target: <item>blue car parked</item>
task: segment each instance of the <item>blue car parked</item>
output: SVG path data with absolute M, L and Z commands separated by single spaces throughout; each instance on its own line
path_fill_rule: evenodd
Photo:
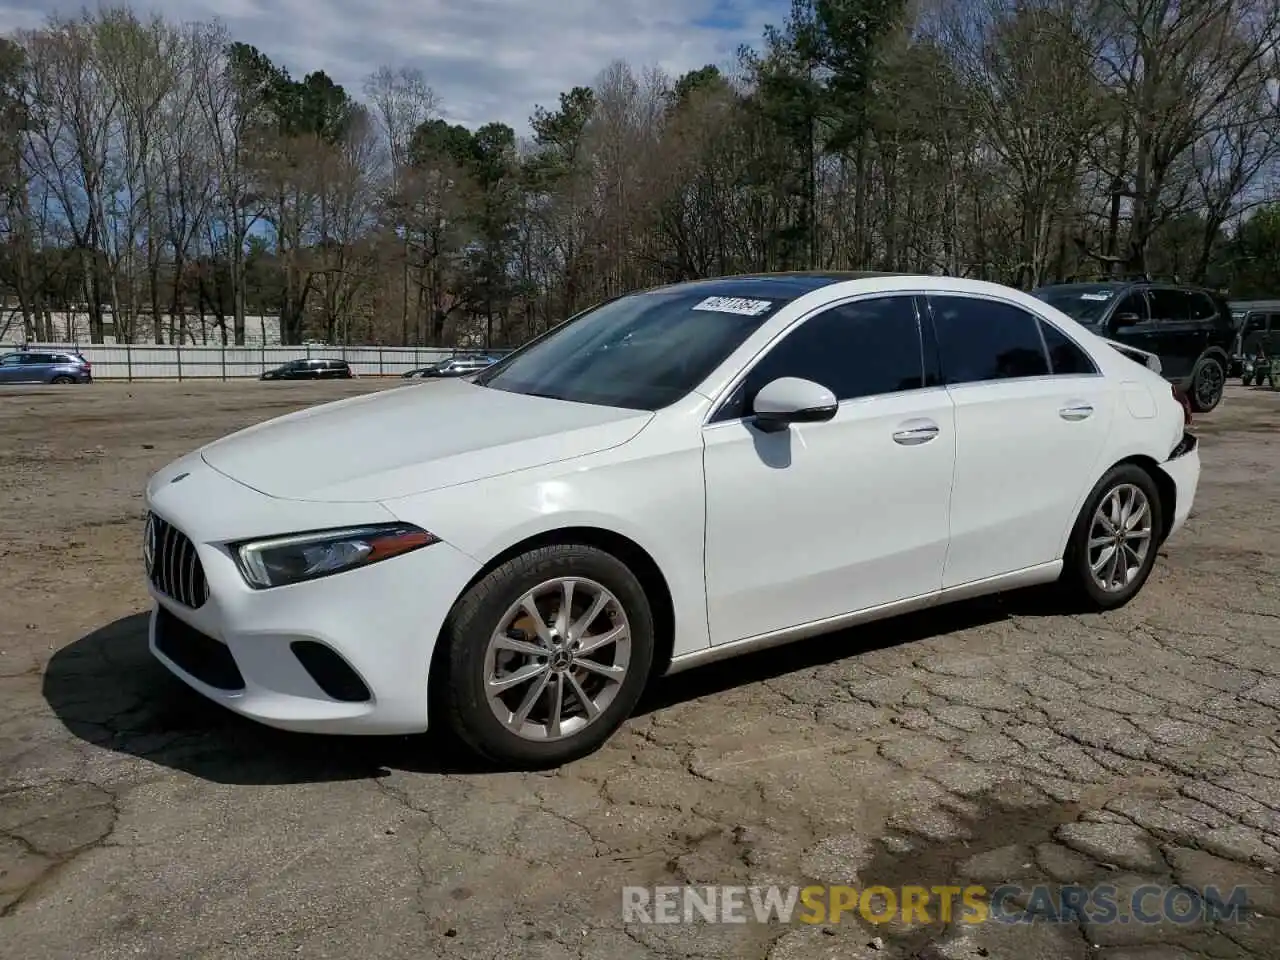
M 67 384 L 92 382 L 92 364 L 78 353 L 65 351 L 22 350 L 0 356 L 0 384 L 21 383 L 40 383 Z

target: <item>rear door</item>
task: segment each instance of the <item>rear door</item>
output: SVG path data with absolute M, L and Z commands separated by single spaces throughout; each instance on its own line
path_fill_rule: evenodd
M 55 357 L 49 354 L 41 353 L 28 353 L 22 356 L 20 367 L 22 381 L 29 382 L 44 382 L 50 379 L 54 375 Z
M 1193 333 L 1188 336 L 1188 349 L 1198 346 L 1197 357 L 1211 346 L 1218 346 L 1229 352 L 1234 333 L 1229 311 L 1222 309 L 1209 293 L 1202 291 L 1187 291 Z
M 927 297 L 943 376 L 955 406 L 956 457 L 950 516 L 950 544 L 942 586 L 955 587 L 1057 561 L 1080 500 L 1100 475 L 1100 463 L 1113 412 L 1108 384 L 1086 352 L 1065 332 L 1017 304 L 982 296 L 947 294 Z
M 1188 292 L 1173 288 L 1157 287 L 1149 291 L 1154 331 L 1152 351 L 1160 356 L 1164 375 L 1171 380 L 1189 377 L 1204 347 L 1206 336 L 1204 324 L 1192 318 L 1192 303 Z

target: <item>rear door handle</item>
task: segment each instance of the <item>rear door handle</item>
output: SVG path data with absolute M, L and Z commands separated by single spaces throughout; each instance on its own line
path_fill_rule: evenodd
M 900 445 L 918 445 L 929 442 L 939 434 L 939 428 L 937 424 L 928 420 L 913 420 L 902 424 L 900 429 L 892 435 L 893 440 Z
M 1086 403 L 1072 403 L 1059 409 L 1059 414 L 1062 419 L 1070 421 L 1081 421 L 1086 419 L 1092 415 L 1094 411 L 1093 407 Z

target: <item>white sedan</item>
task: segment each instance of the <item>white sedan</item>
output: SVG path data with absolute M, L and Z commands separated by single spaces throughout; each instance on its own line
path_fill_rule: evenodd
M 1004 286 L 950 278 L 861 274 L 778 274 L 691 282 L 622 296 L 573 318 L 471 379 L 408 386 L 295 412 L 216 441 L 159 471 L 148 484 L 144 553 L 152 596 L 151 649 L 164 665 L 201 694 L 265 724 L 298 731 L 403 734 L 439 725 L 491 760 L 516 765 L 556 764 L 590 753 L 626 720 L 651 677 L 961 598 L 1056 581 L 1093 610 L 1119 608 L 1143 588 L 1161 545 L 1188 518 L 1201 471 L 1197 443 L 1169 383 L 1041 301 Z

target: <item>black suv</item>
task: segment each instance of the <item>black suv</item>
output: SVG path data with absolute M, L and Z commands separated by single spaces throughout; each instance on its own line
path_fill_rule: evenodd
M 1202 413 L 1216 408 L 1222 397 L 1236 332 L 1229 305 L 1217 293 L 1198 287 L 1145 280 L 1104 280 L 1096 282 L 1077 282 L 1049 285 L 1031 291 L 1032 295 L 1058 309 L 1101 336 L 1155 354 L 1160 360 L 1163 375 L 1186 392 L 1193 410 Z
M 288 379 L 292 380 L 305 379 L 317 379 L 352 378 L 352 372 L 347 361 L 332 359 L 300 359 L 288 362 L 277 368 L 264 372 L 259 379 L 264 380 Z

